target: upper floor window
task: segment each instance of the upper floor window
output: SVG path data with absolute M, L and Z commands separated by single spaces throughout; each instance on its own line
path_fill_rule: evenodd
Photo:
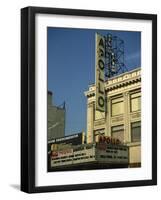
M 130 101 L 131 108 L 131 112 L 133 112 L 141 110 L 141 93 L 139 92 L 137 93 L 131 94 L 130 96 L 130 100 L 131 102 Z
M 141 140 L 141 122 L 139 121 L 137 122 L 135 122 L 131 123 L 131 141 L 134 142 L 140 142 Z
M 124 113 L 124 104 L 123 97 L 119 97 L 119 98 L 112 99 L 111 103 L 112 105 L 111 104 L 112 110 L 112 116 L 114 116 L 119 115 Z
M 113 138 L 117 138 L 118 139 L 122 142 L 124 141 L 124 125 L 117 125 L 119 126 L 115 126 L 111 127 L 111 135 Z

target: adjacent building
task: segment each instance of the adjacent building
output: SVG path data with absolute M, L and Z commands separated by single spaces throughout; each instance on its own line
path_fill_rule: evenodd
M 73 145 L 81 145 L 86 143 L 86 139 L 85 132 L 80 132 L 78 133 L 74 133 L 76 134 L 69 135 L 62 137 L 56 138 L 48 141 L 48 152 L 51 153 L 51 151 L 56 151 L 65 149 L 70 148 L 72 148 Z
M 48 91 L 48 95 L 47 100 L 48 103 L 47 108 L 47 117 L 48 121 L 47 125 L 48 131 L 48 141 L 49 141 L 56 138 L 63 137 L 65 134 L 65 105 L 61 106 L 57 106 L 53 105 L 52 100 L 52 95 L 53 95 L 51 91 Z
M 87 97 L 87 143 L 93 143 L 97 142 L 97 138 L 101 135 L 108 136 L 113 138 L 117 138 L 125 145 L 129 147 L 129 167 L 136 167 L 141 165 L 141 68 L 136 68 L 135 70 L 129 71 L 116 76 L 109 79 L 104 83 L 105 90 L 106 104 L 106 112 L 100 112 L 95 109 L 96 100 L 95 95 L 96 88 L 94 84 L 90 85 L 88 91 L 85 92 L 85 96 Z

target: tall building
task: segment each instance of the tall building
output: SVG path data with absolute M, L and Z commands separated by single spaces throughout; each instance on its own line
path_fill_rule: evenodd
M 98 136 L 103 135 L 118 138 L 121 142 L 129 147 L 129 166 L 136 167 L 141 165 L 141 69 L 137 67 L 136 69 L 116 76 L 109 79 L 104 83 L 105 85 L 106 108 L 106 112 L 100 112 L 95 109 L 95 89 L 96 91 L 95 85 L 90 85 L 89 90 L 84 93 L 87 98 L 87 143 L 92 143 L 97 141 Z
M 65 106 L 61 107 L 56 106 L 52 104 L 52 92 L 48 91 L 48 96 L 47 100 L 48 104 L 47 112 L 48 122 L 47 126 L 48 128 L 48 141 L 56 138 L 63 137 L 64 137 L 65 133 Z

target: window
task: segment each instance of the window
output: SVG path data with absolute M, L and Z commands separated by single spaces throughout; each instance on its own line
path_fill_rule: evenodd
M 140 92 L 138 93 L 131 94 L 130 98 L 131 96 L 130 100 L 131 98 L 131 112 L 133 112 L 141 110 L 141 96 Z
M 141 122 L 140 121 L 138 122 L 131 123 L 131 141 L 134 142 L 140 142 L 141 140 Z
M 114 116 L 119 115 L 124 113 L 124 106 L 123 97 L 120 97 L 116 99 L 112 99 L 112 116 Z
M 116 126 L 112 127 L 111 132 L 112 139 L 113 138 L 119 139 L 122 143 L 124 140 L 124 125 L 118 125 L 120 126 Z

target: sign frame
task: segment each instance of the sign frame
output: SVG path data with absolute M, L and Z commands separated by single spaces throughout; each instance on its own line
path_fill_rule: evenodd
M 96 85 L 96 110 L 97 110 L 101 112 L 105 112 L 105 90 L 104 86 L 105 78 L 105 40 L 104 36 L 100 35 L 101 34 L 96 33 L 95 38 L 95 63 L 96 71 L 95 69 Z

